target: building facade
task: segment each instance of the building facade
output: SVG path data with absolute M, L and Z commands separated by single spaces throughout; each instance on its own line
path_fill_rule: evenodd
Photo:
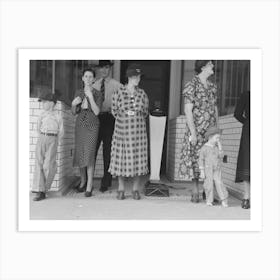
M 148 95 L 150 103 L 150 111 L 154 108 L 155 104 L 159 104 L 167 116 L 167 123 L 162 155 L 161 174 L 171 181 L 188 181 L 188 178 L 180 178 L 178 171 L 183 138 L 187 128 L 186 121 L 183 111 L 184 104 L 181 92 L 185 83 L 195 75 L 194 68 L 194 61 L 170 60 L 148 61 L 115 61 L 112 70 L 112 77 L 124 83 L 126 82 L 125 71 L 128 65 L 133 62 L 141 64 L 145 75 L 140 85 Z M 51 189 L 57 191 L 69 185 L 78 172 L 72 165 L 74 150 L 74 132 L 75 118 L 71 113 L 70 106 L 75 90 L 81 86 L 81 73 L 83 68 L 94 66 L 98 61 L 83 61 L 71 60 L 65 61 L 61 60 L 57 61 L 37 60 L 30 62 L 30 184 L 32 184 L 35 161 L 35 148 L 37 140 L 36 130 L 37 126 L 37 118 L 41 111 L 41 104 L 37 101 L 38 91 L 43 87 L 47 87 L 60 96 L 56 108 L 64 119 L 65 134 L 58 148 L 57 159 L 58 169 Z M 242 194 L 242 187 L 234 182 L 238 150 L 242 127 L 233 117 L 233 111 L 241 94 L 250 89 L 250 60 L 221 60 L 215 62 L 215 74 L 213 78 L 218 86 L 218 98 L 219 122 L 220 126 L 223 130 L 222 141 L 227 161 L 223 163 L 223 179 L 229 190 L 239 198 Z M 103 174 L 102 147 L 99 148 L 94 177 L 101 177 Z

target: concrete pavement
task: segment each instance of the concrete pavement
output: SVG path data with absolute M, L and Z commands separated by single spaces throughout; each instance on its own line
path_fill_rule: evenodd
M 194 220 L 243 220 L 250 219 L 250 210 L 245 210 L 240 207 L 240 200 L 233 197 L 229 197 L 229 208 L 224 208 L 219 205 L 210 207 L 205 205 L 205 201 L 195 204 L 190 202 L 192 183 L 174 183 L 170 184 L 170 197 L 146 197 L 141 193 L 142 198 L 138 201 L 132 199 L 131 192 L 131 187 L 128 181 L 126 191 L 126 199 L 121 201 L 116 199 L 117 183 L 115 180 L 112 187 L 108 192 L 104 193 L 94 190 L 92 197 L 86 198 L 83 193 L 78 193 L 71 191 L 65 196 L 54 196 L 50 195 L 47 199 L 37 202 L 32 201 L 33 193 L 30 197 L 30 219 L 71 220 L 83 220 L 100 219 L 104 220 L 119 219 L 143 219 L 147 220 L 151 219 L 178 220 L 187 219 Z M 100 180 L 95 180 L 94 184 L 97 190 L 99 188 Z

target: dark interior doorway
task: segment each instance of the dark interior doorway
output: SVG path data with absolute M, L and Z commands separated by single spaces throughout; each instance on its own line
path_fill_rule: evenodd
M 135 63 L 139 64 L 143 70 L 144 76 L 141 80 L 139 86 L 141 88 L 145 91 L 148 96 L 149 100 L 149 106 L 150 111 L 154 109 L 155 102 L 160 102 L 161 108 L 166 115 L 168 121 L 169 95 L 170 69 L 170 60 L 121 60 L 121 83 L 125 84 L 127 81 L 125 74 L 127 68 L 129 64 Z M 165 135 L 163 149 L 161 167 L 161 174 L 166 174 L 166 164 L 167 142 L 167 121 L 166 126 Z M 148 133 L 149 135 L 149 128 Z

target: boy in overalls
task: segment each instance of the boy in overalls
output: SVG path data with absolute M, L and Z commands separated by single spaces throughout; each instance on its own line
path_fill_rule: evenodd
M 35 170 L 32 191 L 36 193 L 36 196 L 32 199 L 37 202 L 46 198 L 46 193 L 50 188 L 56 173 L 57 164 L 56 163 L 56 156 L 58 144 L 58 140 L 60 140 L 64 133 L 63 129 L 63 125 L 62 118 L 54 108 L 56 103 L 56 99 L 55 95 L 50 92 L 44 91 L 40 92 L 38 101 L 42 102 L 43 111 L 38 119 L 38 123 L 37 127 L 38 131 L 38 139 L 36 149 Z
M 222 180 L 221 167 L 223 156 L 223 152 L 221 143 L 220 138 L 221 130 L 216 127 L 210 127 L 205 135 L 208 140 L 203 146 L 200 151 L 199 160 L 200 176 L 204 181 L 204 188 L 206 195 L 206 203 L 209 207 L 213 205 L 214 195 L 214 182 L 219 197 L 221 201 L 222 207 L 228 207 L 228 191 L 224 186 Z

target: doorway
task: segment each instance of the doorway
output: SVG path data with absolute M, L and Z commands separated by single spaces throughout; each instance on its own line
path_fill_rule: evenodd
M 154 108 L 155 102 L 160 103 L 161 108 L 164 112 L 168 119 L 169 97 L 170 70 L 170 60 L 121 60 L 121 71 L 120 80 L 122 84 L 127 83 L 127 79 L 125 75 L 128 65 L 135 63 L 139 64 L 145 76 L 141 80 L 139 86 L 141 88 L 145 91 L 148 96 L 149 100 L 149 111 L 152 111 Z M 167 129 L 168 121 L 166 125 L 162 156 L 161 167 L 160 173 L 165 175 L 166 171 L 166 165 L 167 143 Z M 149 128 L 148 130 L 148 138 L 149 136 Z

